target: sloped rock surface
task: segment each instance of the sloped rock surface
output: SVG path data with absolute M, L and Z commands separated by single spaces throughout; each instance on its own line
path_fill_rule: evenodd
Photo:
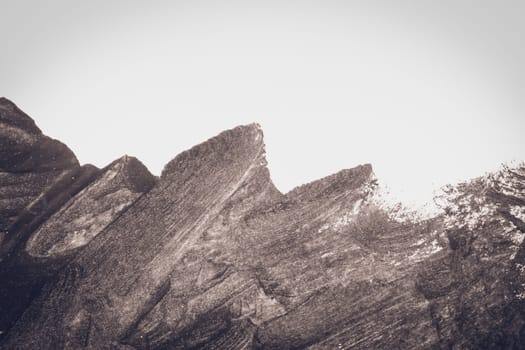
M 377 183 L 370 164 L 345 170 L 282 194 L 271 182 L 264 155 L 263 133 L 258 125 L 252 124 L 228 130 L 180 154 L 167 165 L 157 180 L 135 158 L 125 157 L 92 174 L 82 187 L 71 191 L 66 201 L 59 201 L 35 224 L 27 226 L 1 266 L 3 286 L 0 291 L 12 301 L 0 303 L 4 311 L 2 349 L 393 349 L 524 349 L 525 250 L 523 246 L 525 169 L 510 169 L 450 189 L 443 214 L 428 220 L 402 220 L 377 201 Z M 40 133 L 30 118 L 10 104 L 4 124 L 24 130 L 24 136 L 17 136 L 17 158 L 6 155 L 5 169 L 19 169 L 35 151 L 29 140 Z M 34 168 L 45 173 L 52 162 L 35 162 Z M 13 302 L 17 290 L 25 290 L 24 304 Z M 41 208 L 50 208 L 40 199 Z M 72 188 L 74 181 L 61 187 Z
M 5 206 L 0 209 L 2 233 L 0 244 L 0 324 L 0 338 L 5 334 L 46 282 L 75 254 L 78 249 L 98 233 L 143 193 L 150 189 L 156 180 L 135 158 L 125 157 L 115 162 L 102 171 L 91 165 L 80 166 L 72 152 L 60 143 L 43 135 L 30 118 L 9 101 L 2 99 L 0 105 L 0 129 L 6 136 L 0 141 L 5 147 L 5 156 L 0 163 L 0 168 L 6 171 L 0 173 L 0 190 L 3 195 Z
M 72 152 L 65 145 L 42 134 L 41 130 L 36 126 L 33 120 L 22 111 L 12 102 L 4 98 L 0 98 L 0 171 L 16 173 L 21 172 L 39 172 L 48 170 L 70 168 L 78 165 L 76 158 Z
M 43 222 L 71 196 L 85 185 L 96 171 L 93 167 L 80 167 L 74 155 L 65 145 L 44 135 L 31 119 L 9 100 L 0 97 L 0 274 L 2 282 L 0 286 L 0 337 L 11 325 L 27 304 L 34 290 L 25 288 L 25 284 L 35 280 L 40 280 L 40 276 L 34 277 L 15 267 L 17 258 L 32 231 Z
M 525 167 L 521 166 L 513 169 L 505 168 L 499 172 L 464 183 L 449 188 L 446 222 L 446 230 L 451 248 L 449 254 L 437 263 L 426 265 L 418 281 L 419 288 L 431 302 L 430 311 L 438 332 L 440 348 L 495 349 L 523 349 L 525 345 L 525 248 L 523 242 L 525 235 Z
M 69 255 L 88 243 L 142 195 L 153 187 L 156 180 L 138 160 L 132 157 L 124 156 L 101 171 L 101 175 L 66 203 L 33 234 L 26 246 L 26 253 L 35 259 Z
M 31 118 L 21 111 L 16 105 L 4 98 L 0 98 L 0 230 L 0 243 L 4 240 L 9 228 L 21 214 L 23 210 L 41 194 L 45 189 L 53 184 L 56 178 L 68 170 L 80 167 L 74 155 L 65 145 L 42 134 Z

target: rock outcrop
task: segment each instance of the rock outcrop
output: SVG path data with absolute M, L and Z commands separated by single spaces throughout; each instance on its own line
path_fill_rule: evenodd
M 430 302 L 429 310 L 439 336 L 439 346 L 443 348 L 494 349 L 521 349 L 525 347 L 525 246 L 523 242 L 525 237 L 525 166 L 513 168 L 505 168 L 498 172 L 449 188 L 445 231 L 448 237 L 450 250 L 446 256 L 436 262 L 424 265 L 418 280 L 418 288 Z
M 60 268 L 64 266 L 77 250 L 95 236 L 143 193 L 150 189 L 156 181 L 140 162 L 127 156 L 100 170 L 91 165 L 80 166 L 74 155 L 65 145 L 42 134 L 31 119 L 8 100 L 0 98 L 0 143 L 2 147 L 0 166 L 1 219 L 0 255 L 0 337 L 4 336 L 42 287 Z
M 0 349 L 440 349 L 525 348 L 525 249 L 523 244 L 525 201 L 525 168 L 508 169 L 488 179 L 478 179 L 451 189 L 443 214 L 427 220 L 400 219 L 377 201 L 377 183 L 370 165 L 361 165 L 299 187 L 283 195 L 271 182 L 264 155 L 263 132 L 257 124 L 242 126 L 224 132 L 180 154 L 167 164 L 159 179 L 152 176 L 138 160 L 126 156 L 100 170 L 90 166 L 80 167 L 71 152 L 63 145 L 42 135 L 32 120 L 5 98 L 0 105 L 1 161 L 0 185 L 2 190 L 0 260 Z

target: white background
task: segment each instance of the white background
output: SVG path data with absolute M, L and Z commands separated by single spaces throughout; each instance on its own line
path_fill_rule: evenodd
M 424 1 L 139 1 L 44 1 L 0 1 L 0 29 L 2 36 L 0 55 L 0 92 L 33 117 L 45 133 L 68 144 L 82 163 L 92 163 L 101 167 L 124 154 L 139 157 L 155 175 L 179 152 L 236 125 L 259 121 L 264 130 L 268 161 L 273 180 L 282 192 L 298 185 L 362 163 L 371 163 L 381 183 L 389 186 L 394 197 L 412 206 L 431 201 L 433 190 L 445 184 L 481 175 L 505 162 L 525 159 L 525 1 Z

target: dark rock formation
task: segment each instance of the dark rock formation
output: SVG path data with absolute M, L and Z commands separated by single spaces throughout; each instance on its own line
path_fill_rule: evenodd
M 439 337 L 439 347 L 444 348 L 450 347 L 476 349 L 521 349 L 525 347 L 525 246 L 523 242 L 525 235 L 525 166 L 512 169 L 506 168 L 498 172 L 449 189 L 449 203 L 445 229 L 448 236 L 450 252 L 436 263 L 428 264 L 422 270 L 418 283 L 419 289 L 431 303 L 429 309 Z
M 12 103 L 4 98 L 0 98 L 0 224 L 0 228 L 4 239 L 7 234 L 8 228 L 13 225 L 18 217 L 22 215 L 24 210 L 47 188 L 55 182 L 56 178 L 68 171 L 79 169 L 78 162 L 72 152 L 64 145 L 58 141 L 49 138 L 41 133 L 32 120 Z
M 73 154 L 66 146 L 43 135 L 31 119 L 8 100 L 0 99 L 0 130 L 2 149 L 2 158 L 0 162 L 0 191 L 2 198 L 0 213 L 1 220 L 0 255 L 0 338 L 5 334 L 46 282 L 72 257 L 78 248 L 88 242 L 143 193 L 153 186 L 155 179 L 137 159 L 124 157 L 101 171 L 90 165 L 80 166 Z
M 227 131 L 183 153 L 167 164 L 159 180 L 152 176 L 138 160 L 126 156 L 99 170 L 90 166 L 80 167 L 66 147 L 43 136 L 32 120 L 5 99 L 0 104 L 1 160 L 2 230 L 0 273 L 0 349 L 327 349 L 525 349 L 525 250 L 524 246 L 525 168 L 512 169 L 450 189 L 443 214 L 429 220 L 401 219 L 376 199 L 377 185 L 370 164 L 349 169 L 282 194 L 272 184 L 265 161 L 262 130 L 256 125 L 241 126 Z

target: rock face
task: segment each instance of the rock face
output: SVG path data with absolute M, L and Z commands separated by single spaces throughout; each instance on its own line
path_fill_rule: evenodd
M 0 228 L 4 239 L 8 236 L 14 234 L 9 229 L 23 213 L 26 208 L 49 187 L 54 183 L 56 179 L 65 173 L 79 168 L 79 164 L 72 152 L 62 143 L 44 136 L 32 120 L 12 103 L 4 98 L 0 98 L 0 211 L 1 215 Z
M 0 281 L 0 337 L 4 336 L 46 282 L 73 257 L 77 250 L 88 242 L 140 196 L 154 185 L 156 179 L 134 158 L 124 157 L 102 170 L 90 165 L 80 166 L 72 152 L 64 145 L 43 135 L 31 119 L 7 99 L 0 99 L 0 142 L 2 146 L 0 165 L 0 219 Z
M 512 169 L 506 168 L 496 173 L 448 189 L 449 204 L 445 224 L 445 230 L 449 240 L 450 252 L 442 259 L 425 266 L 418 281 L 420 291 L 429 299 L 431 315 L 439 335 L 439 345 L 443 348 L 454 346 L 458 348 L 511 349 L 520 349 L 525 347 L 525 246 L 523 242 L 525 235 L 525 165 Z
M 34 122 L 5 98 L 0 105 L 0 126 L 2 148 L 0 167 L 6 177 L 0 177 L 2 231 L 0 271 L 0 338 L 0 349 L 440 349 L 525 349 L 525 250 L 524 246 L 525 168 L 507 169 L 495 175 L 450 188 L 443 214 L 428 220 L 401 219 L 376 201 L 377 183 L 370 165 L 361 165 L 299 187 L 283 195 L 272 184 L 265 160 L 262 130 L 256 125 L 241 126 L 227 131 L 175 157 L 157 180 L 135 158 L 123 157 L 101 170 L 88 166 L 80 167 L 68 148 L 41 135 Z
M 82 247 L 88 243 L 114 220 L 117 216 L 131 205 L 145 192 L 152 188 L 156 180 L 138 160 L 132 157 L 124 156 L 101 171 L 99 176 L 65 204 L 33 233 L 26 245 L 26 253 L 35 259 L 42 258 L 48 259 L 73 254 L 77 249 Z

